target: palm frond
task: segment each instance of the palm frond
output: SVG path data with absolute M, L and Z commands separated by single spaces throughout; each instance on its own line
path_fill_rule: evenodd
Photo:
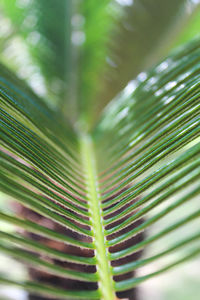
M 142 73 L 123 90 L 106 108 L 99 123 L 90 134 L 71 128 L 64 118 L 50 109 L 21 82 L 5 68 L 1 67 L 0 93 L 1 97 L 1 190 L 21 204 L 21 214 L 10 213 L 4 210 L 0 212 L 1 220 L 22 229 L 16 233 L 1 231 L 1 251 L 29 265 L 32 269 L 43 271 L 51 276 L 55 275 L 65 280 L 66 289 L 35 280 L 29 281 L 21 281 L 1 275 L 0 280 L 1 284 L 18 286 L 33 293 L 61 299 L 102 299 L 109 300 L 124 296 L 139 284 L 199 255 L 200 251 L 199 242 L 200 234 L 198 228 L 200 209 L 195 205 L 188 209 L 187 203 L 192 203 L 199 198 L 200 190 L 199 180 L 200 176 L 200 91 L 199 76 L 200 41 L 196 40 L 186 47 L 177 51 L 156 66 L 148 73 Z M 193 231 L 176 241 L 162 247 L 163 238 L 193 223 Z M 136 276 L 135 271 L 163 258 L 165 263 L 146 274 Z M 147 249 L 153 242 L 158 245 L 156 254 L 141 258 L 142 251 Z M 79 282 L 79 288 L 73 289 L 72 282 Z M 163 220 L 168 220 L 163 227 L 158 224 Z M 150 232 L 155 223 L 157 231 Z

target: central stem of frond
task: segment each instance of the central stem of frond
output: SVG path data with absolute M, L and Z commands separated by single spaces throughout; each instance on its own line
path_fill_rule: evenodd
M 83 136 L 81 139 L 81 149 L 83 161 L 84 168 L 86 175 L 87 195 L 92 228 L 94 241 L 96 260 L 97 258 L 97 271 L 99 278 L 99 289 L 102 296 L 101 299 L 104 300 L 111 300 L 115 299 L 114 286 L 114 282 L 112 276 L 110 262 L 108 258 L 108 250 L 106 246 L 106 240 L 104 231 L 101 202 L 101 196 L 99 191 L 98 180 L 95 155 L 92 139 L 88 136 Z

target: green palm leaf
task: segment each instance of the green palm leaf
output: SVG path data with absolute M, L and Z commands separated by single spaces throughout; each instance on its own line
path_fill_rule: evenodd
M 199 73 L 200 43 L 198 39 L 177 51 L 156 66 L 148 73 L 142 73 L 133 81 L 129 82 L 125 89 L 108 105 L 96 127 L 90 132 L 72 128 L 62 115 L 56 113 L 48 107 L 22 82 L 1 65 L 0 91 L 1 129 L 1 191 L 9 195 L 23 206 L 24 213 L 16 214 L 3 210 L 0 213 L 1 220 L 21 229 L 18 233 L 0 230 L 0 251 L 26 264 L 35 270 L 43 271 L 52 276 L 79 282 L 80 288 L 75 290 L 68 288 L 64 289 L 57 286 L 35 281 L 19 281 L 1 274 L 0 284 L 17 286 L 34 293 L 57 299 L 115 299 L 116 293 L 120 297 L 125 297 L 126 293 L 141 283 L 199 255 L 200 254 L 198 225 L 200 214 L 199 208 L 189 209 L 182 215 L 181 210 L 187 203 L 193 203 L 200 196 L 200 142 L 200 77 Z M 162 239 L 172 233 L 190 224 L 194 224 L 192 232 L 163 249 Z M 156 262 L 164 257 L 164 265 L 142 276 L 133 275 L 137 269 Z M 153 243 L 157 243 L 157 251 L 154 255 L 141 258 L 141 252 Z M 156 223 L 159 229 L 154 233 L 147 233 Z M 169 220 L 162 229 L 159 225 L 163 219 Z M 37 242 L 33 236 L 39 237 Z M 59 244 L 59 249 L 54 246 Z

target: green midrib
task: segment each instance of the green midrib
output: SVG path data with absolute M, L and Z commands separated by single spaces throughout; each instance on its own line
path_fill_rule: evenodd
M 97 271 L 99 278 L 98 284 L 102 300 L 115 300 L 114 283 L 111 271 L 111 267 L 110 263 L 108 259 L 108 250 L 106 247 L 106 241 L 104 231 L 102 213 L 101 201 L 101 197 L 99 192 L 97 171 L 96 166 L 96 162 L 94 150 L 93 143 L 90 137 L 85 135 L 81 137 L 81 150 L 83 162 L 83 166 L 85 171 L 86 176 L 86 180 L 88 195 L 87 195 L 89 207 L 93 233 L 93 240 L 95 247 L 95 253 L 97 261 Z

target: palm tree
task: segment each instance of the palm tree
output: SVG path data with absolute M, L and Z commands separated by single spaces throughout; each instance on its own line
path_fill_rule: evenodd
M 29 279 L 23 281 L 13 278 L 11 269 L 10 277 L 0 274 L 0 284 L 19 287 L 30 292 L 29 299 L 136 299 L 136 288 L 139 284 L 199 255 L 200 251 L 198 243 L 200 236 L 198 225 L 200 210 L 196 204 L 200 194 L 200 71 L 200 42 L 198 38 L 183 46 L 149 69 L 169 49 L 169 43 L 183 25 L 185 1 L 175 0 L 162 1 L 158 0 L 83 1 L 51 0 L 30 1 L 2 0 L 2 15 L 10 18 L 7 34 L 1 37 L 1 57 L 5 63 L 0 67 L 1 153 L 1 191 L 13 198 L 12 211 L 7 208 L 0 211 L 1 220 L 15 227 L 14 231 L 1 230 L 0 251 L 24 263 L 28 267 Z M 163 246 L 163 239 L 174 232 L 178 232 L 176 241 Z M 152 264 L 155 268 L 138 276 L 137 270 Z M 156 253 L 152 255 L 148 253 L 148 246 L 156 243 Z M 150 230 L 155 223 L 156 232 Z M 192 230 L 185 230 L 192 223 Z M 176 19 L 182 10 L 182 18 Z M 27 64 L 21 64 L 20 56 Z M 162 259 L 163 265 L 157 264 Z M 24 78 L 19 79 L 15 73 Z

